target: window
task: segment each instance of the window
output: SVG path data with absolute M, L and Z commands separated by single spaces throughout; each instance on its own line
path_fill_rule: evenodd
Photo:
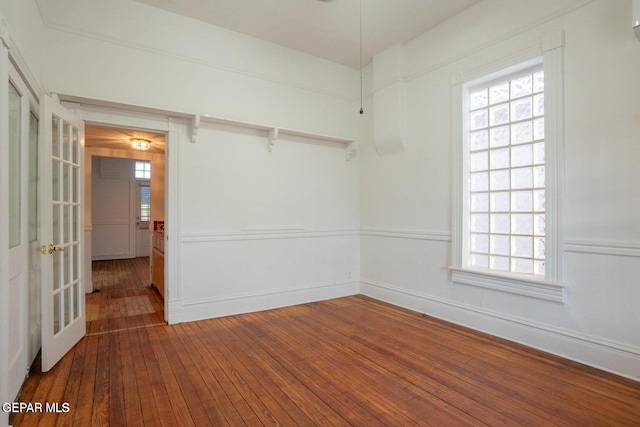
M 140 209 L 139 215 L 140 217 L 140 222 L 150 222 L 150 212 L 151 208 L 150 203 L 150 188 L 148 183 L 140 183 L 139 187 Z
M 561 214 L 560 210 L 563 170 L 563 56 L 564 36 L 562 32 L 555 32 L 538 44 L 520 52 L 454 77 L 452 95 L 455 150 L 451 278 L 454 283 L 471 285 L 558 302 L 563 301 Z M 512 59 L 522 57 L 519 63 Z
M 466 113 L 469 128 L 466 132 L 464 178 L 469 184 L 464 212 L 468 238 L 466 259 L 468 266 L 515 273 L 532 274 L 545 277 L 545 162 L 544 119 L 544 72 L 541 64 L 534 68 L 506 76 L 495 81 L 468 88 L 465 93 L 468 97 L 463 104 L 468 106 Z
M 142 161 L 136 161 L 135 164 L 135 178 L 138 179 L 150 179 L 151 169 L 151 167 L 150 162 Z

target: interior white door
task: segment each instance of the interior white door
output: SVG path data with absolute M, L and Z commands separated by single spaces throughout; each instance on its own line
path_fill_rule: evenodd
M 45 138 L 41 146 L 41 183 L 42 207 L 40 216 L 42 245 L 38 248 L 43 255 L 42 260 L 42 371 L 48 371 L 86 334 L 83 274 L 83 232 L 84 122 L 48 96 L 44 96 L 41 102 L 41 138 Z

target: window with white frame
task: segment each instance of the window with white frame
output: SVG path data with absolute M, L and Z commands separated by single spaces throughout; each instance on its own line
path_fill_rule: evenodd
M 469 106 L 466 112 L 468 123 L 465 148 L 467 159 L 464 173 L 468 182 L 468 202 L 465 210 L 468 238 L 466 258 L 469 266 L 508 272 L 545 276 L 545 161 L 544 108 L 544 72 L 541 64 L 531 69 L 523 70 L 477 86 L 469 87 L 465 94 L 469 97 L 463 105 Z
M 138 179 L 147 179 L 147 180 L 151 178 L 150 173 L 151 175 L 151 167 L 150 162 L 146 161 L 136 161 L 135 164 L 135 178 Z
M 482 287 L 559 302 L 563 301 L 561 217 L 563 146 L 564 141 L 563 114 L 563 60 L 564 36 L 562 32 L 556 32 L 542 40 L 541 44 L 521 53 L 531 58 L 515 64 L 500 60 L 456 76 L 453 82 L 454 131 L 456 147 L 455 152 L 451 277 L 453 282 Z M 537 56 L 529 54 L 542 47 Z

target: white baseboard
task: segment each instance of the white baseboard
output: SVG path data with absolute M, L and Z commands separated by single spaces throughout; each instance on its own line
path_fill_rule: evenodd
M 165 309 L 165 319 L 168 324 L 177 324 L 183 322 L 183 316 L 182 301 L 178 300 L 172 300 L 166 301 L 165 299 L 165 303 L 167 306 Z
M 640 348 L 633 347 L 580 333 L 480 308 L 397 288 L 387 284 L 361 279 L 361 293 L 373 298 L 477 330 L 569 359 L 587 365 L 638 381 L 640 381 Z
M 326 283 L 300 287 L 243 294 L 226 297 L 182 301 L 181 306 L 180 321 L 184 322 L 200 320 L 260 311 L 313 302 L 359 294 L 360 282 L 344 282 Z

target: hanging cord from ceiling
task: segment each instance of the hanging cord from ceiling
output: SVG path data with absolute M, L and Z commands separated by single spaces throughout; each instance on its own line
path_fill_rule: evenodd
M 363 59 L 362 46 L 362 0 L 360 0 L 359 3 L 359 42 L 360 76 L 360 112 L 361 116 L 364 112 L 363 107 L 363 62 L 362 57 Z

